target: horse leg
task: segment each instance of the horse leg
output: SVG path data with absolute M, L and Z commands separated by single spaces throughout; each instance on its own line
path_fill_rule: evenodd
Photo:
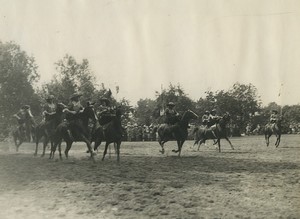
M 202 138 L 199 142 L 198 148 L 198 152 L 200 149 L 200 145 L 206 141 L 203 139 Z
M 119 142 L 114 143 L 115 148 L 116 147 L 117 161 L 118 163 L 120 160 L 120 149 L 121 141 L 117 141 Z
M 227 136 L 225 137 L 224 137 L 228 142 L 230 145 L 232 149 L 233 151 L 234 149 L 234 148 L 231 142 L 228 138 Z
M 270 136 L 267 134 L 265 134 L 266 145 L 269 146 L 269 140 Z
M 59 142 L 58 147 L 60 160 L 62 160 L 61 146 L 61 143 L 63 142 Z
M 38 146 L 40 138 L 40 136 L 38 132 L 36 135 L 36 140 L 35 138 L 36 142 L 36 147 L 35 151 L 34 156 L 37 156 L 38 150 Z
M 98 152 L 98 148 L 100 145 L 102 141 L 100 139 L 96 139 L 95 142 L 94 147 L 94 151 L 96 151 L 97 150 Z
M 55 155 L 56 148 L 59 143 L 59 140 L 54 141 L 54 143 L 55 144 L 51 145 L 51 149 L 49 159 L 53 159 L 54 157 L 54 153 Z
M 93 161 L 94 162 L 95 162 L 94 155 L 91 145 L 91 144 L 88 138 L 86 138 L 83 134 L 81 137 L 86 144 L 89 152 L 90 152 L 90 157 Z
M 106 141 L 105 148 L 103 154 L 102 161 L 103 161 L 107 152 L 108 147 L 109 143 L 107 142 Z
M 180 144 L 178 156 L 179 158 L 181 156 L 181 152 L 183 144 L 185 141 L 183 140 L 179 142 L 181 143 Z
M 164 146 L 165 141 L 159 140 L 159 145 L 160 143 L 161 149 L 160 151 L 163 155 L 165 151 Z
M 219 152 L 221 152 L 220 143 L 220 138 L 216 141 L 218 142 L 218 146 Z
M 65 154 L 67 160 L 68 158 L 68 153 L 71 148 L 73 142 L 69 140 L 66 141 L 66 145 Z
M 42 157 L 44 157 L 46 148 L 48 143 L 49 143 L 49 139 L 45 136 L 43 143 L 43 152 L 41 156 Z M 52 142 L 51 143 L 52 145 Z
M 16 152 L 18 152 L 20 146 L 23 142 L 21 139 L 18 144 L 16 146 Z
M 277 139 L 275 144 L 276 148 L 279 146 L 280 142 L 281 134 L 278 134 L 277 137 Z

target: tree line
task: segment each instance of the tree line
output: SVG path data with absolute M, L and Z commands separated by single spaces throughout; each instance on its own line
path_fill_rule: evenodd
M 267 106 L 263 107 L 256 88 L 253 84 L 245 84 L 235 83 L 229 90 L 211 91 L 205 92 L 205 97 L 201 97 L 197 100 L 192 100 L 184 90 L 180 84 L 176 85 L 171 84 L 166 88 L 159 91 L 155 91 L 156 97 L 153 99 L 146 98 L 138 101 L 136 106 L 131 106 L 129 101 L 126 98 L 118 99 L 119 87 L 110 88 L 106 87 L 104 83 L 97 85 L 94 74 L 90 68 L 89 61 L 85 59 L 78 61 L 72 56 L 67 54 L 55 63 L 56 71 L 51 80 L 40 87 L 36 87 L 40 77 L 38 70 L 38 66 L 33 56 L 29 56 L 20 46 L 12 42 L 3 43 L 0 40 L 0 139 L 9 136 L 12 127 L 17 124 L 13 116 L 23 104 L 27 104 L 31 106 L 31 110 L 37 121 L 41 120 L 42 107 L 45 101 L 45 97 L 51 94 L 55 96 L 57 102 L 69 103 L 69 97 L 77 91 L 83 95 L 82 99 L 83 105 L 88 101 L 95 102 L 96 108 L 100 98 L 109 90 L 113 90 L 112 100 L 113 104 L 121 104 L 125 108 L 124 123 L 125 127 L 128 122 L 146 125 L 162 123 L 163 119 L 164 108 L 168 102 L 172 102 L 176 103 L 176 110 L 181 113 L 188 109 L 195 111 L 201 117 L 206 110 L 211 110 L 215 108 L 219 114 L 226 112 L 230 113 L 232 117 L 231 125 L 234 127 L 235 135 L 240 135 L 244 130 L 248 123 L 254 126 L 257 124 L 263 125 L 267 123 L 272 109 L 277 109 L 283 116 L 283 128 L 286 133 L 291 123 L 300 123 L 300 105 L 284 106 L 280 106 L 273 102 Z

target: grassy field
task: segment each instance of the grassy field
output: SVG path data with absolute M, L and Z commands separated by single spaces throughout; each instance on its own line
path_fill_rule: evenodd
M 283 135 L 280 147 L 274 148 L 275 137 L 271 137 L 270 147 L 266 147 L 263 136 L 253 136 L 230 139 L 236 149 L 232 151 L 227 141 L 221 140 L 222 153 L 218 153 L 210 140 L 197 151 L 197 147 L 193 148 L 193 141 L 187 141 L 184 145 L 180 159 L 171 150 L 176 148 L 175 142 L 169 142 L 165 144 L 166 153 L 163 155 L 158 152 L 160 148 L 157 142 L 124 142 L 121 146 L 121 160 L 118 165 L 115 154 L 101 162 L 103 144 L 96 157 L 96 163 L 92 163 L 85 152 L 86 148 L 82 143 L 74 144 L 69 154 L 71 159 L 59 161 L 57 152 L 54 160 L 48 160 L 49 150 L 45 158 L 33 156 L 35 145 L 27 143 L 21 146 L 17 154 L 12 143 L 0 143 L 0 218 L 137 218 L 300 218 L 300 188 L 299 184 L 300 174 L 300 135 Z

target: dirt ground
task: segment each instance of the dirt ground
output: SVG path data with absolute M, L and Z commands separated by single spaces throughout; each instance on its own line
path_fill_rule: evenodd
M 201 147 L 199 152 L 192 148 L 193 141 L 189 141 L 184 144 L 181 159 L 170 151 L 175 148 L 175 142 L 166 143 L 166 154 L 160 155 L 158 142 L 124 142 L 121 146 L 121 160 L 118 165 L 114 153 L 103 162 L 101 160 L 103 144 L 97 156 L 95 165 L 88 158 L 83 143 L 75 143 L 70 152 L 70 160 L 59 161 L 57 152 L 54 160 L 49 160 L 48 155 L 44 158 L 33 156 L 34 145 L 28 143 L 21 146 L 17 154 L 12 143 L 0 143 L 0 219 L 13 218 L 27 219 L 43 218 L 194 218 L 300 218 L 300 135 L 283 135 L 279 148 L 274 148 L 275 138 L 271 136 L 271 145 L 266 147 L 263 136 L 244 137 L 231 139 L 235 148 L 234 152 L 226 141 L 222 140 L 222 153 L 217 152 L 211 141 Z

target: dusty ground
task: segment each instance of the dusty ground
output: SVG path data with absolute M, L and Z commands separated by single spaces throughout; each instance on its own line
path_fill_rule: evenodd
M 222 141 L 222 153 L 217 152 L 211 142 L 200 148 L 200 153 L 190 148 L 193 142 L 185 142 L 182 157 L 178 158 L 170 151 L 174 148 L 175 142 L 166 143 L 166 155 L 159 154 L 158 142 L 149 142 L 123 143 L 121 149 L 121 161 L 118 165 L 113 154 L 111 159 L 107 158 L 104 162 L 100 161 L 103 145 L 97 156 L 95 164 L 88 160 L 84 145 L 80 143 L 75 144 L 71 150 L 69 160 L 48 160 L 48 153 L 46 158 L 33 157 L 34 144 L 25 144 L 21 146 L 19 153 L 14 152 L 13 144 L 6 143 L 0 143 L 0 218 L 120 218 L 273 218 L 300 218 L 300 136 L 290 135 L 282 137 L 281 145 L 276 149 L 274 145 L 275 139 L 271 139 L 272 146 L 266 147 L 262 136 L 235 138 L 231 140 L 237 150 L 232 151 L 226 141 Z

